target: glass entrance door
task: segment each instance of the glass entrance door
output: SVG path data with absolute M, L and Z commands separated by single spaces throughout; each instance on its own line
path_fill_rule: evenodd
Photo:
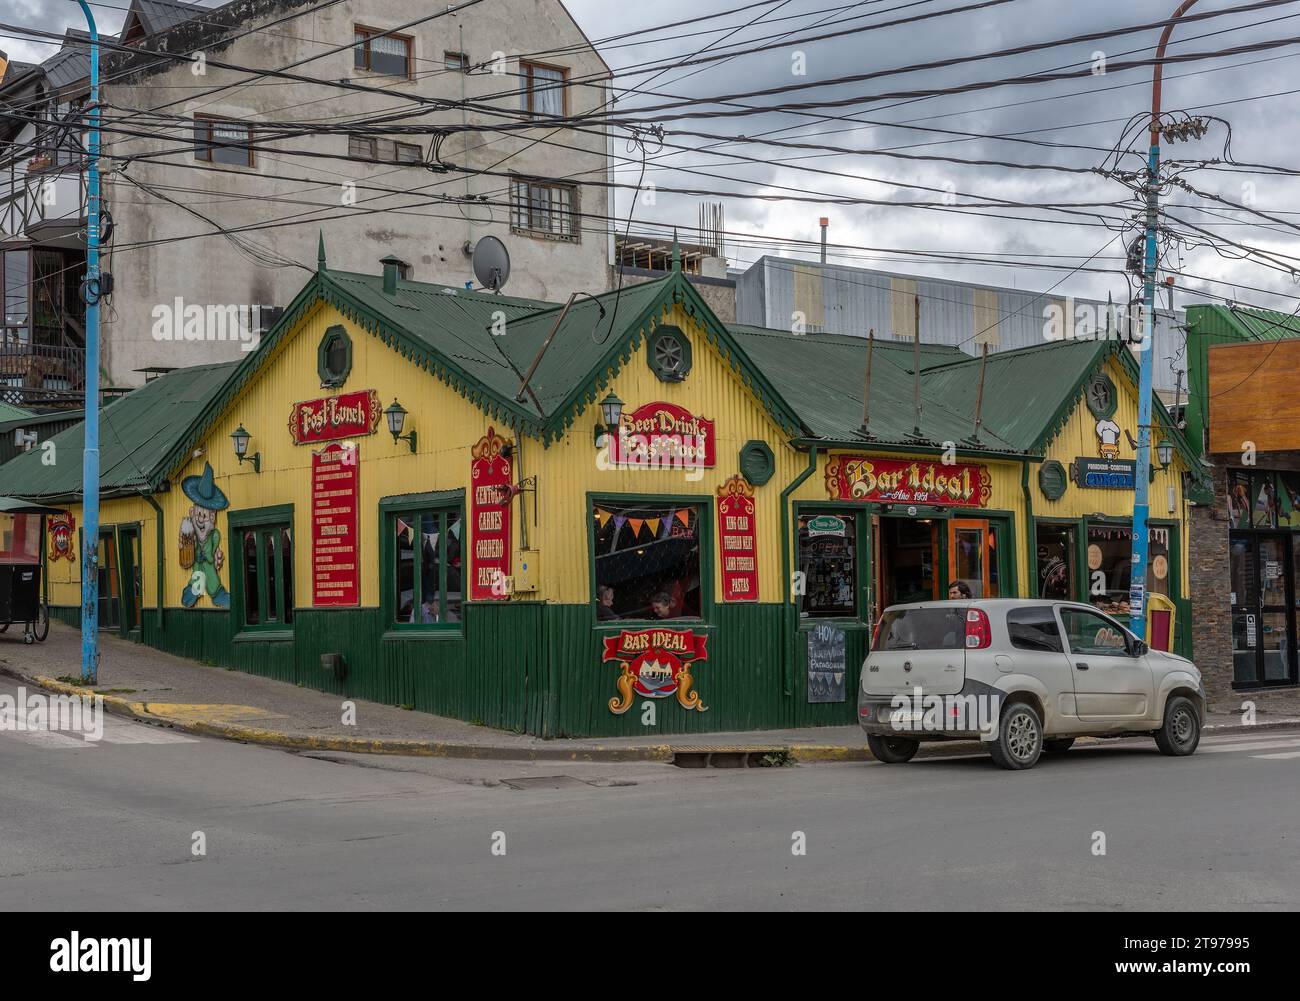
M 119 565 L 117 554 L 116 536 L 112 528 L 101 530 L 98 552 L 98 628 L 119 630 L 121 626 L 121 611 Z
M 1293 540 L 1289 532 L 1232 532 L 1230 538 L 1230 557 L 1234 676 L 1234 685 L 1245 687 L 1296 683 L 1296 645 L 1295 582 Z
M 991 545 L 989 521 L 953 519 L 949 524 L 948 553 L 949 585 L 962 580 L 970 589 L 973 598 L 996 597 L 996 567 L 997 553 Z

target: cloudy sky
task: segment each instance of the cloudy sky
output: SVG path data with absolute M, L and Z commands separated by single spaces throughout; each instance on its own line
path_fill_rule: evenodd
M 765 253 L 813 257 L 819 216 L 830 217 L 831 260 L 888 270 L 1122 300 L 1130 296 L 1123 255 L 1134 230 L 1120 226 L 1139 209 L 1129 186 L 1096 174 L 981 164 L 910 161 L 875 155 L 882 151 L 1082 168 L 1142 169 L 1147 133 L 1124 125 L 1150 105 L 1150 67 L 1116 70 L 1113 64 L 1150 57 L 1160 31 L 1116 32 L 1170 16 L 1173 0 L 1005 0 L 980 9 L 892 27 L 880 22 L 970 5 L 974 0 L 770 0 L 743 8 L 725 0 L 662 0 L 652 5 L 569 0 L 571 12 L 614 69 L 618 116 L 667 130 L 665 148 L 647 144 L 644 181 L 708 191 L 725 205 L 728 259 L 741 267 Z M 1222 164 L 1181 174 L 1191 186 L 1276 217 L 1280 224 L 1178 189 L 1164 193 L 1172 235 L 1162 243 L 1165 267 L 1180 272 L 1180 288 L 1292 311 L 1300 292 L 1285 268 L 1296 247 L 1300 178 Z M 1166 67 L 1164 109 L 1216 117 L 1204 138 L 1165 146 L 1165 156 L 1195 164 L 1224 157 L 1228 124 L 1235 162 L 1300 170 L 1296 104 L 1300 91 L 1300 43 Z M 1212 52 L 1300 36 L 1300 1 L 1180 25 L 1170 54 Z M 728 110 L 708 99 L 795 86 L 1094 33 L 1109 37 L 956 66 L 899 73 L 735 101 L 761 108 L 792 101 L 817 105 L 798 111 L 678 120 L 680 112 Z M 694 227 L 702 196 L 660 192 L 651 206 L 626 194 L 619 199 L 620 229 L 654 224 Z M 0 0 L 0 21 L 56 29 L 84 23 L 71 0 Z M 1063 69 L 1091 71 L 1081 78 L 917 98 L 880 98 L 881 93 L 951 87 Z M 622 137 L 616 144 L 620 180 L 635 184 L 642 173 L 642 153 Z M 1074 214 L 1008 205 L 985 212 L 965 207 L 990 198 L 1034 205 L 1072 205 Z M 32 59 L 50 51 L 7 35 L 3 44 L 13 59 Z M 103 31 L 117 30 L 122 8 L 96 5 Z M 732 141 L 741 136 L 814 144 L 814 150 Z M 1248 0 L 1208 0 L 1191 13 L 1243 6 Z M 817 204 L 819 197 L 869 199 L 881 205 Z M 1273 263 L 1235 259 L 1246 253 L 1233 243 L 1272 255 Z M 938 263 L 920 252 L 952 254 L 969 260 Z M 866 29 L 817 42 L 807 37 L 844 29 Z M 680 67 L 682 61 L 716 54 L 733 57 Z M 718 17 L 673 27 L 655 27 L 715 13 Z

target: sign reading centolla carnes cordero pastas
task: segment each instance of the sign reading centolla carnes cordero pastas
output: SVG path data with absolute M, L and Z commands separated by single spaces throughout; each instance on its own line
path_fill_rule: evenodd
M 509 593 L 504 583 L 511 573 L 510 516 L 512 460 L 501 453 L 508 443 L 490 427 L 485 435 L 472 447 L 471 481 L 472 569 L 470 596 L 472 600 L 507 600 Z
M 320 399 L 295 403 L 289 419 L 289 428 L 295 444 L 311 444 L 373 434 L 377 428 L 381 413 L 378 393 L 374 390 L 364 390 Z
M 924 460 L 896 459 L 849 455 L 833 457 L 826 465 L 825 478 L 828 495 L 834 499 L 943 506 L 985 507 L 992 492 L 992 480 L 985 465 L 949 463 Z
M 312 454 L 312 497 L 311 524 L 313 605 L 319 607 L 357 606 L 359 602 L 358 488 L 359 446 L 333 443 Z
M 719 496 L 717 509 L 722 566 L 722 598 L 728 602 L 758 601 L 759 592 L 756 545 L 755 514 L 756 508 L 754 490 L 741 476 L 734 476 L 716 490 Z
M 621 672 L 616 684 L 619 694 L 608 702 L 610 712 L 620 715 L 628 711 L 637 697 L 664 698 L 675 695 L 680 705 L 687 710 L 707 711 L 694 687 L 692 664 L 707 662 L 707 635 L 661 627 L 637 630 L 627 630 L 603 638 L 603 662 L 617 664 Z

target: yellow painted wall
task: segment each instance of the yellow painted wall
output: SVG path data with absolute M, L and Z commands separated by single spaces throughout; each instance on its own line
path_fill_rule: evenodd
M 1119 518 L 1132 518 L 1134 494 L 1126 490 L 1082 488 L 1071 482 L 1060 500 L 1050 501 L 1038 489 L 1036 468 L 1030 476 L 1035 518 L 1043 519 L 1059 518 L 1072 519 L 1096 515 Z M 1171 469 L 1157 472 L 1149 491 L 1150 519 L 1160 521 L 1175 520 L 1179 522 L 1178 542 L 1181 573 L 1180 597 L 1188 596 L 1188 543 L 1186 529 L 1186 502 L 1183 495 L 1181 474 L 1188 468 L 1176 452 Z M 1066 424 L 1049 445 L 1045 456 L 1060 462 L 1066 468 L 1079 457 L 1099 457 L 1096 419 L 1081 398 Z M 1120 426 L 1119 459 L 1135 459 L 1136 454 L 1123 431 L 1129 432 L 1136 441 L 1138 434 L 1138 403 L 1136 390 L 1125 370 L 1113 358 L 1107 365 L 1107 372 L 1117 389 L 1118 403 L 1113 420 Z M 1163 436 L 1158 427 L 1152 434 L 1152 464 L 1158 464 L 1154 446 Z M 1174 490 L 1174 511 L 1170 510 L 1168 489 L 1171 485 Z

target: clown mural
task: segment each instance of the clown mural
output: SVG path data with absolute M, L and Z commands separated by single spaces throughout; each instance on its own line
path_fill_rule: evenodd
M 216 524 L 217 513 L 228 506 L 228 499 L 215 483 L 212 467 L 206 462 L 202 474 L 189 476 L 182 481 L 182 490 L 193 503 L 186 517 L 181 520 L 179 545 L 181 566 L 192 574 L 180 598 L 186 608 L 193 607 L 205 593 L 215 607 L 229 608 L 230 597 L 219 577 L 225 558 Z

